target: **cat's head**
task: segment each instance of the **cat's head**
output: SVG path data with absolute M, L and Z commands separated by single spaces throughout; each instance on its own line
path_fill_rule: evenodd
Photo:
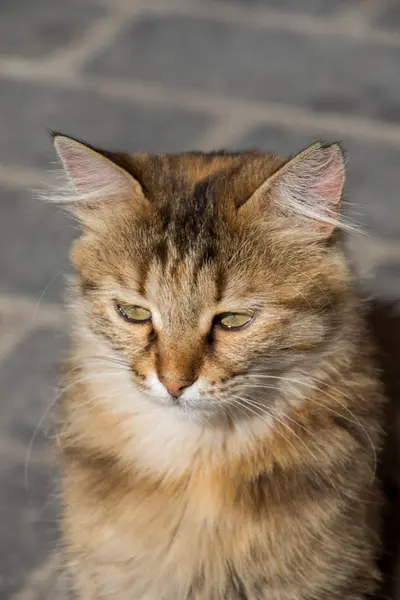
M 72 261 L 78 273 L 77 301 L 81 327 L 95 337 L 108 362 L 128 373 L 131 387 L 143 398 L 181 413 L 212 415 L 248 415 L 271 409 L 283 386 L 294 386 L 328 354 L 339 350 L 334 341 L 340 339 L 341 313 L 350 283 L 337 235 L 344 178 L 344 162 L 340 146 L 316 143 L 290 160 L 260 153 L 188 153 L 179 155 L 110 153 L 96 150 L 70 138 L 56 134 L 55 145 L 71 185 L 67 203 L 82 225 L 82 235 L 72 248 Z

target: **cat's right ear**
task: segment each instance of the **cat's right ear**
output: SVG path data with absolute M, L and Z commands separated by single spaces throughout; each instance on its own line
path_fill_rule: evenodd
M 105 220 L 109 211 L 115 211 L 116 204 L 129 200 L 134 200 L 140 204 L 147 203 L 140 183 L 126 171 L 99 152 L 72 138 L 61 134 L 54 134 L 53 139 L 55 148 L 61 161 L 67 180 L 67 189 L 61 191 L 60 197 L 55 199 L 66 204 L 70 211 L 84 224 L 95 226 Z

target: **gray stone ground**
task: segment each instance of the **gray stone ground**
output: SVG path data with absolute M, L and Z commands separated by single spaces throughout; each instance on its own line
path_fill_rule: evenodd
M 169 150 L 258 147 L 292 154 L 314 138 L 341 139 L 348 150 L 348 190 L 352 215 L 367 227 L 368 235 L 350 240 L 352 256 L 373 291 L 388 298 L 400 297 L 400 4 L 386 0 L 3 0 L 0 5 L 0 241 L 0 600 L 60 600 L 66 597 L 57 548 L 57 478 L 47 410 L 56 397 L 57 363 L 66 350 L 65 319 L 62 304 L 63 274 L 67 266 L 67 248 L 76 231 L 59 210 L 33 201 L 31 191 L 40 188 L 53 157 L 47 130 L 53 128 L 111 148 L 130 150 Z

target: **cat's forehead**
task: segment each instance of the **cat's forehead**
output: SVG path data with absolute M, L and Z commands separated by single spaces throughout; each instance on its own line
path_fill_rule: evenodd
M 184 197 L 189 201 L 194 198 L 198 201 L 201 197 L 201 191 L 212 185 L 220 201 L 227 199 L 234 202 L 252 193 L 263 181 L 280 167 L 285 161 L 278 156 L 255 152 L 246 152 L 232 153 L 224 151 L 207 153 L 197 152 L 192 152 L 177 154 L 141 154 L 123 155 L 122 160 L 122 166 L 132 174 L 142 185 L 146 195 L 150 201 L 159 204 L 176 204 Z
M 274 157 L 266 160 L 265 156 L 254 153 L 232 154 L 221 153 L 205 154 L 190 153 L 177 155 L 132 155 L 130 164 L 123 164 L 139 181 L 154 210 L 143 220 L 134 219 L 131 230 L 131 220 L 124 217 L 124 222 L 116 225 L 124 228 L 125 236 L 116 236 L 123 241 L 129 257 L 135 257 L 134 263 L 140 262 L 140 280 L 147 279 L 152 268 L 152 292 L 170 294 L 170 288 L 182 288 L 182 298 L 200 284 L 211 288 L 213 281 L 219 282 L 212 295 L 219 297 L 227 279 L 235 276 L 237 263 L 244 264 L 243 248 L 248 248 L 250 232 L 241 228 L 234 202 L 246 199 L 281 163 L 281 159 Z M 252 243 L 252 263 L 255 262 L 256 241 Z
M 237 154 L 211 154 L 191 153 L 178 155 L 132 155 L 129 163 L 122 164 L 141 184 L 144 192 L 154 209 L 143 219 L 130 219 L 125 212 L 115 223 L 115 243 L 107 245 L 117 251 L 122 260 L 116 261 L 119 277 L 127 290 L 136 288 L 143 297 L 151 297 L 154 303 L 171 311 L 188 314 L 201 310 L 201 306 L 218 304 L 224 296 L 229 302 L 247 297 L 259 280 L 257 255 L 266 251 L 265 230 L 261 241 L 255 227 L 240 226 L 235 201 L 245 200 L 265 179 L 281 165 L 282 159 L 253 153 Z
M 131 172 L 143 187 L 144 193 L 154 208 L 154 220 L 144 232 L 150 239 L 150 246 L 164 262 L 169 256 L 177 256 L 181 259 L 191 253 L 194 261 L 201 264 L 214 257 L 218 249 L 221 254 L 221 246 L 232 243 L 232 233 L 230 229 L 239 205 L 247 200 L 266 178 L 282 164 L 282 159 L 275 156 L 267 156 L 255 153 L 188 153 L 173 155 L 132 155 L 129 167 Z

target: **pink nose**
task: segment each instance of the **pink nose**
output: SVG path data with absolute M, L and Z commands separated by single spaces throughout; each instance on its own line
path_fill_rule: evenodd
M 175 398 L 180 397 L 184 390 L 189 387 L 194 383 L 194 380 L 186 380 L 170 378 L 160 374 L 159 378 L 170 394 Z

